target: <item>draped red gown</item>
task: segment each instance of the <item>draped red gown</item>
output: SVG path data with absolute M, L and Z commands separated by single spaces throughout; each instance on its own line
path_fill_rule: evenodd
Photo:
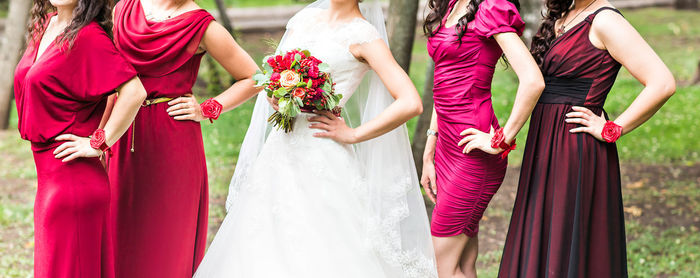
M 110 161 L 109 178 L 113 185 L 111 209 L 115 229 L 116 277 L 130 278 L 147 277 L 166 277 L 170 278 L 191 277 L 203 257 L 206 243 L 208 216 L 208 187 L 207 172 L 200 124 L 193 121 L 176 121 L 165 112 L 169 105 L 165 102 L 140 108 L 133 127 L 113 147 L 113 156 Z M 122 0 L 115 7 L 114 32 L 116 46 L 137 71 L 150 99 L 165 97 L 175 98 L 190 93 L 195 82 L 203 53 L 196 53 L 201 40 L 213 17 L 204 10 L 194 10 L 161 22 L 147 21 L 139 0 Z
M 437 202 L 432 216 L 431 229 L 432 235 L 438 237 L 450 237 L 464 234 L 474 238 L 478 232 L 479 223 L 488 204 L 501 185 L 505 176 L 507 161 L 498 155 L 491 155 L 476 149 L 468 154 L 462 153 L 463 147 L 458 147 L 458 142 L 462 139 L 461 132 L 469 128 L 475 128 L 484 132 L 489 132 L 490 128 L 499 129 L 499 124 L 493 109 L 490 90 L 495 67 L 503 52 L 494 38 L 494 34 L 510 32 L 521 34 L 524 29 L 524 23 L 514 5 L 506 0 L 485 0 L 479 6 L 474 19 L 467 24 L 467 29 L 460 44 L 454 27 L 445 27 L 444 23 L 428 41 L 428 50 L 435 63 L 434 99 L 439 133 L 436 145 L 435 157 L 436 179 L 438 189 Z M 449 10 L 456 6 L 457 0 L 450 0 Z
M 573 112 L 572 105 L 585 106 L 597 115 L 601 115 L 606 98 L 612 87 L 621 66 L 608 52 L 594 47 L 589 41 L 589 33 L 593 19 L 600 11 L 612 8 L 604 8 L 591 15 L 557 39 L 545 55 L 542 69 L 545 79 L 546 87 L 532 114 L 517 194 L 500 268 L 499 277 L 570 277 L 620 278 L 627 277 L 626 246 L 619 163 L 616 145 L 600 141 L 586 133 L 571 134 L 569 130 L 579 125 L 565 122 L 566 113 Z
M 97 23 L 92 22 L 79 31 L 72 48 L 53 43 L 37 58 L 38 41 L 30 44 L 16 68 L 14 79 L 14 90 L 19 119 L 18 128 L 22 138 L 31 141 L 37 172 L 38 183 L 34 209 L 34 278 L 81 278 L 114 277 L 113 260 L 108 226 L 108 214 L 110 194 L 107 173 L 98 158 L 81 158 L 65 163 L 54 157 L 53 151 L 63 143 L 54 140 L 59 135 L 68 133 L 84 137 L 90 136 L 99 126 L 108 96 L 119 86 L 136 76 L 136 72 L 117 51 L 108 35 Z

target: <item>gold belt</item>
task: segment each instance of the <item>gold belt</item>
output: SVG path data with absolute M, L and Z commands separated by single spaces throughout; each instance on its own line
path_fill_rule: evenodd
M 163 97 L 158 97 L 160 98 L 148 99 L 144 100 L 144 101 L 141 106 L 141 107 L 145 107 L 156 104 L 161 103 L 168 102 L 174 99 L 175 98 Z M 132 121 L 132 127 L 131 125 L 132 131 L 131 142 L 131 146 L 130 150 L 132 153 L 135 152 L 134 144 L 135 138 L 135 119 L 133 123 Z
M 147 99 L 143 102 L 141 106 L 144 107 L 145 107 L 156 104 L 166 102 L 168 102 L 174 99 L 175 98 L 163 97 L 159 97 L 161 98 Z

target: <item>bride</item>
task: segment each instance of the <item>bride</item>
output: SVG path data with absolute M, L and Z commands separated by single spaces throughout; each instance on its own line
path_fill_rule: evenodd
M 361 3 L 357 0 L 320 0 L 295 15 L 289 22 L 278 52 L 299 48 L 309 50 L 311 54 L 329 65 L 337 93 L 343 94 L 343 119 L 328 113 L 311 114 L 303 113 L 297 116 L 292 133 L 286 133 L 270 128 L 265 120 L 273 111 L 264 91 L 258 97 L 251 124 L 244 140 L 227 201 L 228 213 L 194 277 L 226 277 L 249 278 L 283 277 L 300 278 L 358 277 L 365 278 L 384 277 L 411 278 L 437 277 L 426 212 L 412 158 L 405 122 L 421 113 L 422 108 L 419 95 L 408 77 L 393 58 L 387 45 L 383 14 L 378 3 Z

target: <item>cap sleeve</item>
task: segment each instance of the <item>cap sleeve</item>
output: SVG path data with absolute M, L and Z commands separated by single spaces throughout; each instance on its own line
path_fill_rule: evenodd
M 382 38 L 378 30 L 372 24 L 367 21 L 363 19 L 358 18 L 353 21 L 349 26 L 349 30 L 343 32 L 339 32 L 347 41 L 348 45 L 369 43 Z
M 70 71 L 72 76 L 69 86 L 77 99 L 88 101 L 98 100 L 114 92 L 120 86 L 137 75 L 135 70 L 117 50 L 112 41 L 100 26 L 94 23 L 84 27 L 80 32 L 73 46 L 69 51 L 71 63 L 71 67 Z
M 525 24 L 514 4 L 505 0 L 486 0 L 480 4 L 479 8 L 475 16 L 474 25 L 474 29 L 477 35 L 489 38 L 496 34 L 502 33 L 513 32 L 521 36 L 524 30 Z

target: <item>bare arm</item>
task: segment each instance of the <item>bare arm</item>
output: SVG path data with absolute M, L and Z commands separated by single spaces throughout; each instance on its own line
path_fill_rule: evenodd
M 623 127 L 623 134 L 627 134 L 651 118 L 675 92 L 675 80 L 670 71 L 659 57 L 634 28 L 620 15 L 612 11 L 604 11 L 597 15 L 593 23 L 590 37 L 592 44 L 601 49 L 605 49 L 619 62 L 641 83 L 646 86 L 632 103 L 614 122 Z M 580 124 L 584 126 L 572 129 L 572 132 L 587 132 L 602 141 L 601 133 L 606 120 L 602 115 L 596 115 L 586 108 L 580 107 L 574 107 L 575 112 L 569 113 L 567 122 Z
M 105 142 L 108 146 L 112 146 L 126 131 L 138 112 L 140 106 L 146 97 L 146 92 L 139 78 L 135 77 L 118 88 L 119 96 L 104 126 L 105 136 Z M 85 137 L 80 137 L 70 134 L 62 134 L 55 139 L 58 141 L 67 141 L 54 150 L 54 154 L 57 159 L 63 159 L 64 163 L 80 157 L 95 157 L 101 155 L 100 151 L 92 148 L 90 145 L 90 139 Z
M 436 148 L 437 136 L 428 136 L 426 142 L 423 158 L 423 167 L 421 177 L 421 183 L 429 199 L 434 203 L 436 203 L 437 188 L 436 179 L 436 175 L 434 161 L 435 150 Z M 434 104 L 433 106 L 430 127 L 431 130 L 438 131 L 437 118 L 436 110 Z
M 104 113 L 100 123 L 99 128 L 104 128 L 105 125 L 111 114 L 114 107 L 114 103 L 116 94 L 113 94 L 108 97 Z
M 542 74 L 534 59 L 531 55 L 528 49 L 519 37 L 514 32 L 495 34 L 494 37 L 503 51 L 507 58 L 509 63 L 517 75 L 519 80 L 519 84 L 514 103 L 510 116 L 503 128 L 506 142 L 511 144 L 531 114 L 545 86 Z M 460 146 L 466 144 L 464 152 L 467 153 L 476 148 L 492 154 L 500 153 L 502 150 L 498 150 L 491 148 L 491 143 L 492 134 L 487 134 L 472 128 L 464 131 L 461 135 L 466 136 L 459 144 Z
M 255 87 L 255 83 L 252 78 L 258 68 L 254 61 L 246 51 L 242 49 L 224 27 L 216 22 L 212 22 L 207 29 L 202 40 L 202 46 L 217 62 L 221 64 L 232 77 L 238 81 L 229 88 L 214 98 L 223 106 L 223 112 L 229 111 L 240 105 L 257 94 L 260 90 Z M 170 106 L 167 111 L 176 120 L 191 120 L 200 121 L 206 119 L 202 115 L 200 107 L 194 96 L 190 95 L 178 98 L 168 103 Z
M 310 127 L 327 130 L 314 136 L 331 138 L 342 143 L 356 143 L 366 141 L 382 135 L 396 128 L 422 112 L 422 104 L 419 94 L 408 76 L 394 59 L 386 43 L 381 38 L 371 42 L 351 46 L 350 50 L 356 58 L 366 61 L 369 65 L 378 75 L 393 97 L 396 100 L 375 118 L 354 129 L 347 127 L 342 119 L 337 119 L 330 113 L 323 113 L 325 117 L 312 117 L 310 121 L 319 121 Z

